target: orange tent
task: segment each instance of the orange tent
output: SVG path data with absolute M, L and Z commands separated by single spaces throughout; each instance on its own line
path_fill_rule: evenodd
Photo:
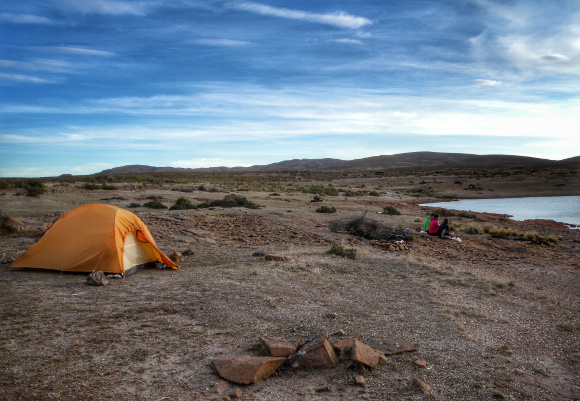
M 159 261 L 174 269 L 180 269 L 169 258 L 158 249 L 148 229 L 142 221 L 131 212 L 111 205 L 99 203 L 91 203 L 76 208 L 61 216 L 47 231 L 41 239 L 12 264 L 13 267 L 51 269 L 63 271 L 86 272 L 100 271 L 128 275 L 138 271 L 145 263 Z

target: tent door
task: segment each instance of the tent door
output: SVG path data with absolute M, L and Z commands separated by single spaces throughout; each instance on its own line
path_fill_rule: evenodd
M 124 247 L 123 258 L 124 269 L 127 273 L 132 267 L 146 263 L 155 261 L 159 259 L 159 255 L 155 249 L 151 244 L 138 241 L 136 237 L 136 231 L 132 231 L 126 235 Z

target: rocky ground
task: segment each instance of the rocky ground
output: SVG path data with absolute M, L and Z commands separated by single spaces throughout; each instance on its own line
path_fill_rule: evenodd
M 263 206 L 259 209 L 221 208 L 175 211 L 132 208 L 148 226 L 162 251 L 193 251 L 182 260 L 180 270 L 148 269 L 103 287 L 86 286 L 86 274 L 10 269 L 8 262 L 0 266 L 0 400 L 223 400 L 237 396 L 249 400 L 495 400 L 580 400 L 580 276 L 579 248 L 580 232 L 546 220 L 518 222 L 497 215 L 473 214 L 480 222 L 563 237 L 555 247 L 541 247 L 525 241 L 459 232 L 462 242 L 435 239 L 417 233 L 429 209 L 417 205 L 417 199 L 394 193 L 357 197 L 324 197 L 322 204 L 336 206 L 337 214 L 314 213 L 318 206 L 307 193 L 247 192 L 243 195 Z M 346 361 L 331 369 L 295 369 L 283 365 L 274 376 L 247 386 L 229 383 L 217 375 L 211 364 L 218 357 L 241 355 L 265 355 L 259 337 L 275 337 L 293 341 L 310 338 L 321 331 L 335 332 L 341 330 L 370 344 L 411 342 L 417 350 L 389 356 L 387 362 L 371 370 Z M 2 212 L 14 219 L 19 232 L 1 236 L 0 253 L 5 263 L 24 252 L 61 213 L 83 203 L 101 201 L 127 208 L 132 201 L 140 203 L 152 196 L 161 196 L 168 206 L 183 194 L 167 188 L 125 188 L 114 191 L 87 191 L 73 187 L 55 187 L 39 198 L 27 198 L 6 190 L 0 199 Z M 388 227 L 408 228 L 415 240 L 405 242 L 408 250 L 390 251 L 379 243 L 328 228 L 332 221 L 357 217 L 363 214 Z M 355 261 L 326 253 L 333 244 L 356 250 Z M 224 193 L 192 192 L 184 195 L 196 202 L 224 197 Z M 387 204 L 398 209 L 402 215 L 392 216 L 377 213 Z M 268 261 L 255 253 L 286 256 L 288 260 Z M 452 222 L 468 224 L 470 219 L 451 216 Z M 414 361 L 424 359 L 427 366 L 419 367 Z M 454 185 L 439 179 L 441 188 Z M 363 376 L 364 385 L 354 379 Z

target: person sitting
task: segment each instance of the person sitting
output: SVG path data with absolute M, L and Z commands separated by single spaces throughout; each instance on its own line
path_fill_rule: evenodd
M 439 238 L 448 238 L 450 235 L 449 221 L 446 217 L 441 225 L 439 225 L 436 235 Z
M 435 213 L 431 213 L 431 214 L 425 221 L 423 227 L 423 231 L 428 232 L 430 223 L 430 221 L 432 218 L 434 214 Z
M 438 231 L 439 225 L 439 220 L 438 222 L 439 216 L 438 214 L 434 214 L 430 221 L 429 226 L 427 233 L 432 236 L 436 236 Z

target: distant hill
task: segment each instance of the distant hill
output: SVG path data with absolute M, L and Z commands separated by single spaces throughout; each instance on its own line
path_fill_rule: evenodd
M 147 173 L 198 172 L 223 172 L 232 171 L 261 172 L 284 171 L 317 170 L 403 169 L 427 167 L 431 168 L 442 167 L 480 167 L 484 168 L 499 167 L 535 167 L 547 166 L 567 168 L 568 167 L 580 167 L 580 156 L 558 161 L 531 157 L 507 155 L 480 155 L 457 153 L 418 152 L 390 155 L 384 155 L 352 160 L 348 161 L 330 158 L 318 159 L 295 159 L 264 165 L 256 165 L 248 167 L 219 167 L 191 169 L 187 168 L 159 167 L 140 165 L 130 165 L 104 170 L 97 174 L 124 174 Z

